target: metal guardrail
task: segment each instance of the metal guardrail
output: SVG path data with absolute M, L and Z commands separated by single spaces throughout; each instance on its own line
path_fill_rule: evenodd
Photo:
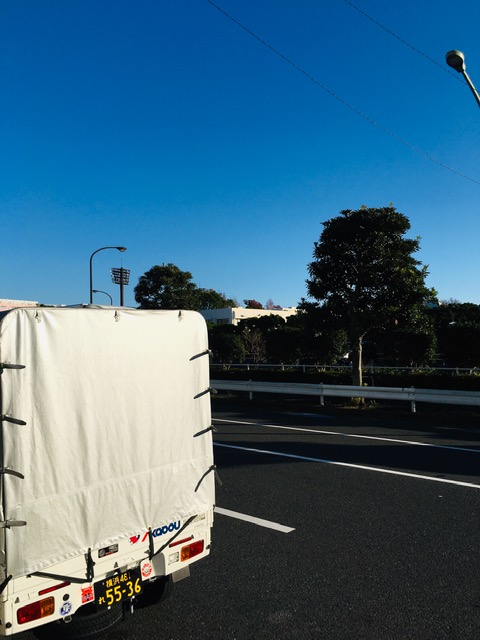
M 274 393 L 288 395 L 307 395 L 319 397 L 322 406 L 326 397 L 344 397 L 406 401 L 410 402 L 412 412 L 416 412 L 416 402 L 422 402 L 440 404 L 452 404 L 468 406 L 480 406 L 480 392 L 470 391 L 416 389 L 412 387 L 403 388 L 385 387 L 376 387 L 299 383 L 288 383 L 249 381 L 221 380 L 211 380 L 211 385 L 215 390 L 240 391 L 248 392 L 251 400 L 254 393 Z
M 310 364 L 288 364 L 240 363 L 230 363 L 226 364 L 212 363 L 210 365 L 211 371 L 231 370 L 248 371 L 264 370 L 283 371 L 298 371 L 304 373 L 310 372 L 331 371 L 335 371 L 351 373 L 352 369 L 351 364 L 332 365 Z M 362 368 L 364 375 L 371 375 L 388 371 L 400 373 L 404 372 L 408 373 L 412 372 L 419 373 L 437 373 L 455 375 L 480 375 L 480 369 L 477 367 L 443 367 L 417 366 L 413 367 L 407 366 L 371 365 L 364 365 Z

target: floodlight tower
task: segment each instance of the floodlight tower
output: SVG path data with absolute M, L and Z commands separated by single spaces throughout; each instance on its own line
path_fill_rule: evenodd
M 129 281 L 130 274 L 130 270 L 125 269 L 123 267 L 119 268 L 111 268 L 112 280 L 113 282 L 120 285 L 120 306 L 124 306 L 124 285 L 128 285 Z

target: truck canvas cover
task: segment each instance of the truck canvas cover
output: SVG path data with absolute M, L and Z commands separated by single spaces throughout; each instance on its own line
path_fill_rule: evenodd
M 58 562 L 103 548 L 152 529 L 208 511 L 214 506 L 214 483 L 209 386 L 209 365 L 206 324 L 200 314 L 190 311 L 156 311 L 92 306 L 77 308 L 21 308 L 0 315 L 1 409 L 1 515 L 3 542 L 0 559 L 5 576 L 17 577 L 44 570 Z M 20 370 L 11 365 L 25 365 Z M 9 472 L 22 474 L 24 479 Z

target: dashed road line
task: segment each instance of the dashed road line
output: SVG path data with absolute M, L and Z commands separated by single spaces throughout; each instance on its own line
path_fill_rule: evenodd
M 271 521 L 244 514 L 215 506 L 215 513 L 226 516 L 245 521 L 249 522 L 253 524 L 285 533 L 290 533 L 294 531 L 294 528 L 285 526 Z

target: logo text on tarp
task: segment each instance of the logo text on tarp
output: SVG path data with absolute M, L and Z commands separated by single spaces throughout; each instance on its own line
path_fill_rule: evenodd
M 152 530 L 152 536 L 155 538 L 180 529 L 181 521 L 177 521 L 161 527 L 156 528 Z M 149 532 L 147 531 L 141 537 L 141 533 L 131 537 L 130 538 L 130 543 L 133 544 L 137 543 L 141 538 L 141 543 L 148 539 Z

